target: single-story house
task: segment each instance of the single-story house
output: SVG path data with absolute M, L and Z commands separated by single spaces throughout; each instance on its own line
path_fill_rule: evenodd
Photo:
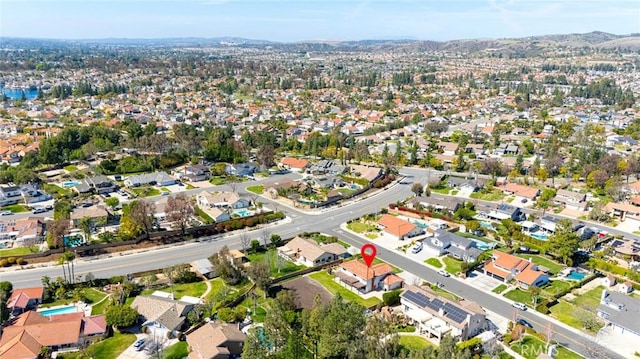
M 563 189 L 558 189 L 555 196 L 552 200 L 554 204 L 563 205 L 569 209 L 582 211 L 586 209 L 587 204 L 586 199 L 586 194 L 576 192 Z
M 438 210 L 447 210 L 453 213 L 459 209 L 464 203 L 463 200 L 455 197 L 451 197 L 444 199 L 433 197 L 415 197 L 410 200 L 409 207 L 416 209 L 418 204 L 425 208 L 432 208 Z
M 284 245 L 278 248 L 278 253 L 287 259 L 299 264 L 311 267 L 331 262 L 341 258 L 345 258 L 347 254 L 346 248 L 337 243 L 319 244 L 312 240 L 306 239 L 296 236 L 296 237 Z
M 151 331 L 159 334 L 163 334 L 167 332 L 171 332 L 175 334 L 183 328 L 188 312 L 193 309 L 193 303 L 180 300 L 175 300 L 152 294 L 153 295 L 140 295 L 135 298 L 130 306 L 137 311 L 142 319 L 142 325 L 146 327 Z
M 601 296 L 600 303 L 597 309 L 597 315 L 605 321 L 611 328 L 614 334 L 620 335 L 624 334 L 632 336 L 636 341 L 640 340 L 640 313 L 640 299 L 635 298 L 622 293 L 611 291 L 604 289 Z
M 211 172 L 208 166 L 202 165 L 189 165 L 184 168 L 183 172 L 180 177 L 191 182 L 195 182 L 204 181 L 208 180 L 211 176 Z
M 241 163 L 239 164 L 227 164 L 225 168 L 226 173 L 232 175 L 240 177 L 252 176 L 259 171 L 258 167 L 252 164 L 248 163 Z
M 189 359 L 224 359 L 240 357 L 243 351 L 243 346 L 245 338 L 245 334 L 240 331 L 237 324 L 212 322 L 208 322 L 186 336 L 186 340 L 189 346 Z
M 378 226 L 387 233 L 395 237 L 400 240 L 404 240 L 406 238 L 410 238 L 424 233 L 423 229 L 410 222 L 388 214 L 384 214 L 378 221 Z
M 286 157 L 281 160 L 281 163 L 282 167 L 289 169 L 294 170 L 301 172 L 303 172 L 308 168 L 310 164 L 308 160 L 289 157 Z
M 190 263 L 191 266 L 195 271 L 208 279 L 212 279 L 218 276 L 211 262 L 206 258 L 194 261 Z
M 35 309 L 38 305 L 42 303 L 44 292 L 44 287 L 32 287 L 30 288 L 20 288 L 12 290 L 12 294 L 9 298 L 6 305 L 13 315 L 17 315 L 22 313 L 28 310 Z
M 508 183 L 503 187 L 503 192 L 508 195 L 514 195 L 518 201 L 526 200 L 529 201 L 534 201 L 540 193 L 540 190 L 536 188 L 528 186 L 515 183 Z
M 549 278 L 547 274 L 539 270 L 536 264 L 519 257 L 499 251 L 494 250 L 492 256 L 492 260 L 484 265 L 484 273 L 492 277 L 505 282 L 515 279 L 522 288 L 526 289 L 532 286 L 536 286 L 540 287 L 548 282 Z
M 173 185 L 177 183 L 176 179 L 170 176 L 166 172 L 163 171 L 146 174 L 136 175 L 128 177 L 124 182 L 127 187 L 136 187 L 148 185 L 162 186 L 166 186 Z
M 88 178 L 73 187 L 80 193 L 86 193 L 94 191 L 99 194 L 103 194 L 115 192 L 118 189 L 117 184 L 112 181 L 106 176 L 102 175 L 99 175 L 94 177 Z
M 15 245 L 32 245 L 41 243 L 44 239 L 45 229 L 45 223 L 43 218 L 39 217 L 29 217 L 12 220 L 4 220 L 0 221 L 0 239 L 6 239 L 14 241 Z
M 230 192 L 213 192 L 203 191 L 196 195 L 196 201 L 198 205 L 202 207 L 213 208 L 215 207 L 220 208 L 225 208 L 230 207 L 237 202 L 240 198 L 238 194 Z

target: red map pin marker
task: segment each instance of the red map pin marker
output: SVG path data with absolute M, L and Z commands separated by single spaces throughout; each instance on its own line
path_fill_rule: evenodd
M 361 249 L 361 255 L 363 258 L 368 267 L 370 267 L 375 258 L 377 251 L 376 247 L 372 244 L 368 243 L 368 244 L 363 245 Z

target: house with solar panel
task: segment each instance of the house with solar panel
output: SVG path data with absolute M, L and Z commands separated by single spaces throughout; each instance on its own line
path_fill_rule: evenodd
M 401 306 L 405 315 L 413 322 L 420 333 L 439 340 L 444 336 L 448 334 L 460 341 L 468 340 L 485 331 L 489 327 L 485 311 L 476 303 L 466 300 L 457 301 L 439 296 L 429 289 L 425 287 L 407 286 L 405 291 L 401 295 Z

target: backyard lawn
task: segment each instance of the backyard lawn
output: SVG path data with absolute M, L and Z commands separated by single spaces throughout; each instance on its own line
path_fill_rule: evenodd
M 1 208 L 3 212 L 4 211 L 10 211 L 13 213 L 28 212 L 29 210 L 29 208 L 27 206 L 19 204 L 16 204 L 12 205 L 8 205 Z
M 462 271 L 461 270 L 462 261 L 457 260 L 447 256 L 441 258 L 445 265 L 445 270 L 450 273 L 455 275 L 456 274 Z
M 443 264 L 441 262 L 438 258 L 433 257 L 425 260 L 425 263 L 437 268 L 442 268 Z
M 184 296 L 199 297 L 205 293 L 207 287 L 205 282 L 201 281 L 199 282 L 187 283 L 173 284 L 173 292 L 176 299 L 180 299 Z M 163 285 L 163 286 L 147 289 L 142 292 L 143 295 L 148 295 L 156 291 L 172 292 L 171 288 L 167 285 Z
M 250 186 L 246 188 L 247 190 L 248 191 L 257 194 L 263 194 L 264 190 L 264 186 L 262 185 L 259 185 L 255 186 Z
M 573 301 L 576 305 L 587 306 L 591 308 L 595 308 L 599 307 L 601 295 L 604 288 L 603 286 L 599 286 L 592 289 L 580 295 L 575 299 Z
M 107 296 L 107 294 L 92 288 L 84 288 L 80 290 L 86 298 L 88 303 L 96 303 L 100 301 Z M 44 303 L 40 306 L 43 308 L 70 304 L 73 300 L 73 298 L 65 298 L 63 299 L 57 300 L 53 302 Z
M 545 343 L 538 339 L 530 335 L 526 335 L 523 339 L 514 343 L 509 347 L 527 359 L 536 359 L 540 353 L 546 353 Z M 558 346 L 557 354 L 554 359 L 581 359 L 581 356 L 563 347 Z
M 452 188 L 445 186 L 444 187 L 434 188 L 430 188 L 432 192 L 439 193 L 439 194 L 443 194 L 448 195 Z
M 73 165 L 67 165 L 69 166 L 65 166 L 64 169 L 65 170 L 69 172 L 74 172 L 78 170 L 77 166 Z
M 365 299 L 356 294 L 349 289 L 334 281 L 334 277 L 325 271 L 319 271 L 308 276 L 322 285 L 330 292 L 334 295 L 338 293 L 346 300 L 360 304 L 366 307 L 371 307 L 380 303 L 381 301 L 377 298 L 373 297 L 371 298 Z
M 379 229 L 375 226 L 370 224 L 357 221 L 355 221 L 348 224 L 347 228 L 357 233 L 362 233 L 376 231 Z
M 532 262 L 540 266 L 548 268 L 550 274 L 555 275 L 562 270 L 565 266 L 562 265 L 540 256 L 532 255 L 519 255 L 519 257 L 526 259 L 531 259 Z
M 514 301 L 520 302 L 524 304 L 529 306 L 533 304 L 533 301 L 531 296 L 528 292 L 520 290 L 521 289 L 516 288 L 504 294 L 505 297 L 510 299 Z
M 131 189 L 135 194 L 141 197 L 148 197 L 160 195 L 160 191 L 156 188 L 152 187 L 143 187 L 139 188 L 135 188 Z
M 271 273 L 272 277 L 280 277 L 286 274 L 305 268 L 305 267 L 301 265 L 297 265 L 291 262 L 286 260 L 277 254 L 277 250 L 273 249 L 269 249 L 267 252 L 263 252 L 248 254 L 247 257 L 250 261 L 256 263 L 261 262 L 265 262 L 269 264 L 271 269 Z
M 87 356 L 89 357 L 105 359 L 117 358 L 124 350 L 135 342 L 136 338 L 135 334 L 122 334 L 116 331 L 115 331 L 113 336 L 98 343 L 89 346 L 86 350 Z
M 210 281 L 211 286 L 212 288 L 205 298 L 207 302 L 211 302 L 212 303 L 216 302 L 216 306 L 220 299 L 221 301 L 223 294 L 225 298 L 234 298 L 239 294 L 237 289 L 228 286 L 224 284 L 223 279 L 217 278 Z
M 409 335 L 403 335 L 398 337 L 398 342 L 399 346 L 409 351 L 418 351 L 430 347 L 434 347 L 436 346 L 424 338 L 419 336 Z
M 38 246 L 32 246 L 30 247 L 17 247 L 9 249 L 4 249 L 0 250 L 0 257 L 4 257 L 17 256 L 25 255 L 33 253 L 37 253 L 39 250 Z
M 554 280 L 547 283 L 544 287 L 542 287 L 543 291 L 549 293 L 550 295 L 554 295 L 567 289 L 571 286 L 571 284 L 567 282 L 559 280 Z
M 63 188 L 57 185 L 53 184 L 43 184 L 43 189 L 48 193 L 52 195 L 56 194 L 59 196 L 64 196 L 70 194 L 71 192 L 69 189 Z
M 469 197 L 473 199 L 478 199 L 486 201 L 498 201 L 502 199 L 506 196 L 502 191 L 498 190 L 491 191 L 493 192 L 487 193 L 477 192 L 471 193 Z
M 569 301 L 561 300 L 555 305 L 550 308 L 551 315 L 566 324 L 578 329 L 586 331 L 593 334 L 602 326 L 595 313 L 595 308 L 598 307 L 603 287 L 599 286 L 588 291 L 578 296 L 570 302 Z M 587 319 L 592 320 L 598 323 L 596 330 L 591 330 L 585 329 L 584 322 Z
M 162 356 L 165 359 L 183 359 L 189 355 L 188 343 L 183 341 L 184 342 L 178 342 L 168 347 L 163 351 Z

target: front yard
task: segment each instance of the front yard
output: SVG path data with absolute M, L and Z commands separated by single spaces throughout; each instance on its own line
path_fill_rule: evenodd
M 599 306 L 601 293 L 604 288 L 599 286 L 584 293 L 569 301 L 565 300 L 561 300 L 555 305 L 549 308 L 552 316 L 564 323 L 578 329 L 583 330 L 589 333 L 594 334 L 601 328 L 603 324 L 597 317 L 595 310 Z
M 107 359 L 115 359 L 126 349 L 135 342 L 136 338 L 135 334 L 122 334 L 116 331 L 115 331 L 113 336 L 95 344 L 91 345 L 85 350 L 88 357 Z
M 306 268 L 302 265 L 297 265 L 285 259 L 278 255 L 277 250 L 272 248 L 265 252 L 260 252 L 251 254 L 247 254 L 247 258 L 254 263 L 260 262 L 264 262 L 268 263 L 271 269 L 271 275 L 276 278 L 295 271 L 300 270 Z
M 8 205 L 1 208 L 2 211 L 10 211 L 13 213 L 29 212 L 29 208 L 27 206 L 20 204 L 16 204 L 12 205 Z
M 520 341 L 512 343 L 509 347 L 527 359 L 536 359 L 540 353 L 546 353 L 546 346 L 544 342 L 537 338 L 530 335 L 525 335 Z M 557 348 L 557 354 L 554 359 L 581 359 L 581 356 L 563 347 L 559 346 Z
M 494 191 L 488 193 L 478 192 L 471 193 L 469 197 L 473 199 L 478 199 L 486 201 L 497 201 L 501 200 L 506 196 L 502 191 L 498 190 L 492 190 Z
M 461 269 L 462 261 L 457 260 L 453 258 L 446 256 L 442 258 L 442 260 L 445 265 L 445 270 L 450 273 L 455 275 L 463 270 Z
M 375 232 L 379 231 L 378 227 L 374 225 L 368 223 L 357 221 L 356 221 L 349 223 L 347 226 L 348 229 L 359 234 L 371 232 Z
M 154 187 L 148 186 L 143 186 L 145 187 L 132 188 L 131 191 L 133 191 L 137 196 L 142 197 L 148 197 L 160 195 L 160 190 Z
M 436 268 L 442 268 L 443 264 L 442 263 L 438 258 L 432 257 L 427 259 L 424 262 Z
M 533 301 L 530 293 L 522 290 L 518 288 L 516 288 L 504 294 L 504 298 L 505 297 L 514 301 L 523 303 L 524 304 L 530 306 L 533 304 Z
M 264 190 L 264 186 L 262 185 L 258 185 L 254 186 L 250 186 L 246 188 L 247 190 L 248 191 L 259 195 L 263 194 Z
M 343 299 L 360 304 L 368 308 L 376 305 L 382 302 L 379 299 L 374 297 L 366 299 L 363 298 L 346 287 L 334 281 L 334 277 L 325 271 L 320 271 L 309 275 L 310 278 L 318 282 L 330 292 L 335 295 L 339 293 Z

